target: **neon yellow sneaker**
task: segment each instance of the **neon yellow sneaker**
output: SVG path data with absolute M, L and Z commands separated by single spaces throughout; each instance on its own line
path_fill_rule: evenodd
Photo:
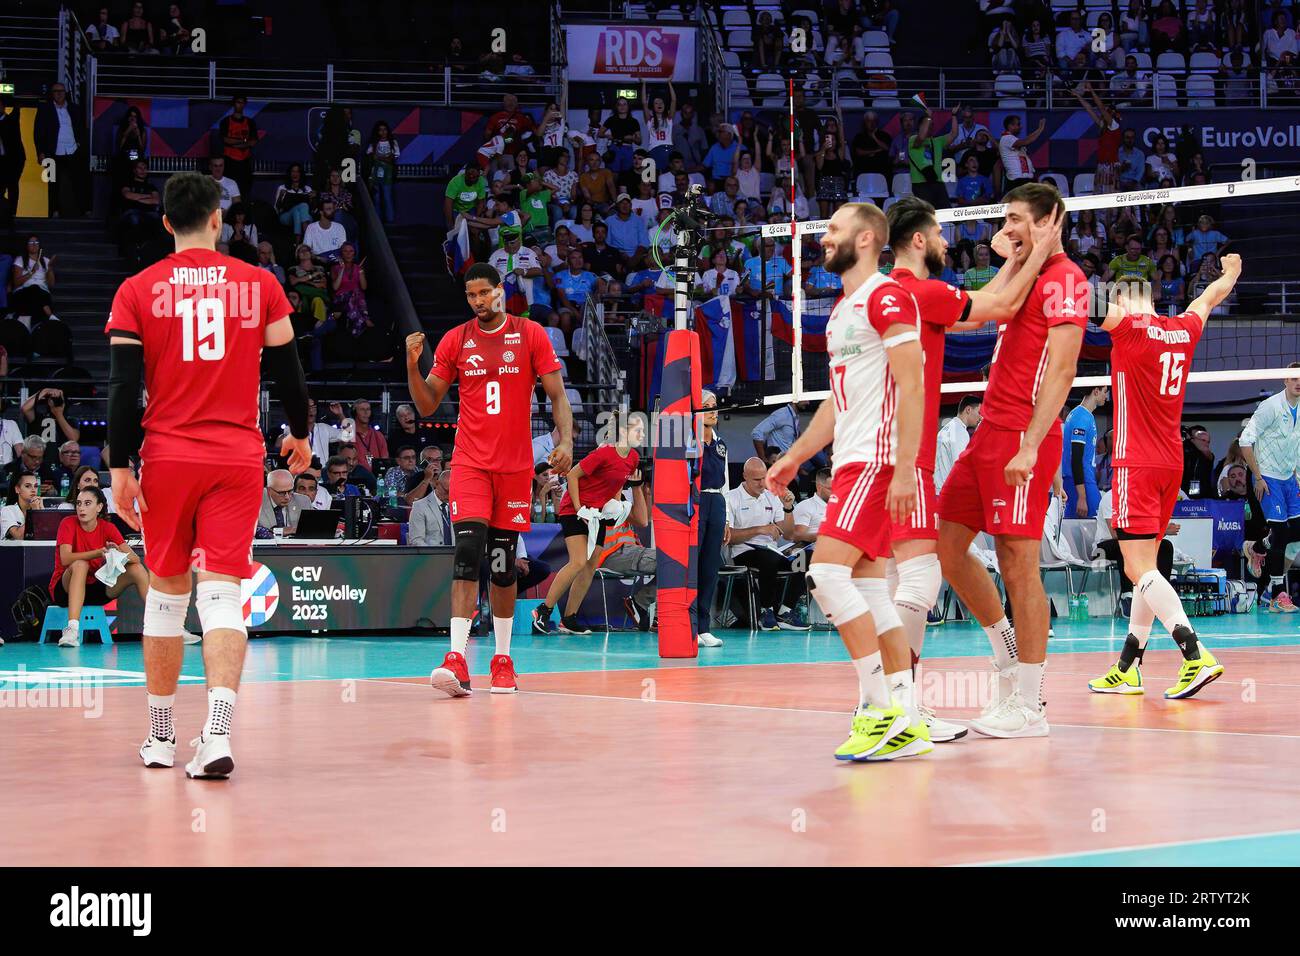
M 836 759 L 862 761 L 885 746 L 894 736 L 907 728 L 909 719 L 904 710 L 895 703 L 887 708 L 880 709 L 861 706 L 856 710 L 852 719 L 850 736 L 835 752 Z
M 867 762 L 887 761 L 905 757 L 922 755 L 932 752 L 934 748 L 929 736 L 929 732 L 925 723 L 921 722 L 908 727 L 891 738 L 875 753 L 865 758 Z
M 1138 665 L 1135 661 L 1127 671 L 1121 671 L 1117 663 L 1111 665 L 1106 674 L 1101 677 L 1089 681 L 1088 686 L 1092 692 L 1107 694 L 1138 695 L 1144 694 L 1144 690 Z
M 1206 648 L 1202 647 L 1200 657 L 1193 660 L 1185 660 L 1180 670 L 1178 682 L 1164 692 L 1165 699 L 1182 699 L 1192 697 L 1201 689 L 1221 676 L 1224 672 L 1224 668 Z

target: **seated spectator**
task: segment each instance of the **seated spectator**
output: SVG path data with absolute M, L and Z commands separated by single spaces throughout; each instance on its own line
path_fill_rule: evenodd
M 404 445 L 416 450 L 434 443 L 432 428 L 420 428 L 414 407 L 408 403 L 397 406 L 394 413 L 395 424 L 387 436 L 387 445 L 390 452 L 398 452 Z
M 71 510 L 75 508 L 77 496 L 80 491 L 87 487 L 100 488 L 99 474 L 91 465 L 79 465 L 73 474 L 69 488 L 64 497 L 64 502 L 58 506 L 59 510 Z M 114 513 L 114 506 L 111 496 L 106 496 L 106 510 L 108 514 Z
M 306 227 L 303 234 L 303 244 L 309 247 L 315 256 L 328 262 L 335 262 L 339 257 L 339 251 L 347 240 L 346 231 L 340 223 L 334 221 L 335 206 L 331 200 L 323 199 L 319 208 L 318 219 Z
M 1168 141 L 1163 135 L 1157 135 L 1154 140 L 1152 146 L 1153 152 L 1146 157 L 1146 171 L 1144 179 L 1147 183 L 1160 183 L 1166 179 L 1178 180 L 1178 164 L 1175 155 L 1170 151 Z
M 162 52 L 172 55 L 185 55 L 191 53 L 191 45 L 192 33 L 179 5 L 174 3 L 169 5 L 167 17 L 160 28 L 159 33 L 159 44 Z
M 520 201 L 520 210 L 525 230 L 530 237 L 542 241 L 550 241 L 550 220 L 551 192 L 545 185 L 539 173 L 527 173 L 524 178 L 524 191 Z
M 1057 32 L 1055 44 L 1056 64 L 1066 77 L 1077 76 L 1077 72 L 1097 66 L 1097 58 L 1092 49 L 1092 36 L 1083 26 L 1081 13 L 1077 10 L 1070 13 L 1067 27 Z
M 617 183 L 612 171 L 604 167 L 600 155 L 594 152 L 585 156 L 586 168 L 579 176 L 579 190 L 583 199 L 592 206 L 595 211 L 602 215 L 606 213 L 614 200 L 617 190 Z
M 125 542 L 119 530 L 107 517 L 107 503 L 103 492 L 95 486 L 81 489 L 76 496 L 75 513 L 61 522 L 57 533 L 54 566 L 48 589 L 54 605 L 67 608 L 67 620 L 58 643 L 60 647 L 77 647 L 80 641 L 80 616 L 85 605 L 102 606 L 114 600 L 129 587 L 134 586 L 142 602 L 146 599 L 149 588 L 149 576 L 139 558 Z M 125 556 L 125 564 L 111 585 L 105 584 L 95 573 L 106 564 L 106 554 L 114 550 Z
M 1125 57 L 1124 68 L 1113 75 L 1109 85 L 1112 98 L 1117 101 L 1144 102 L 1150 99 L 1151 76 L 1149 72 L 1139 69 L 1137 58 L 1130 54 Z
M 437 445 L 429 445 L 420 450 L 416 473 L 407 477 L 406 488 L 400 494 L 401 501 L 408 506 L 426 497 L 432 492 L 436 482 L 443 469 L 442 452 Z
M 793 533 L 794 494 L 789 489 L 782 499 L 764 487 L 768 467 L 758 457 L 745 461 L 742 484 L 724 494 L 727 513 L 727 540 L 731 543 L 731 563 L 757 570 L 759 575 L 756 602 L 760 608 L 760 621 L 749 623 L 761 630 L 808 630 L 807 625 L 797 620 L 791 611 L 805 591 L 801 575 L 788 578 L 783 601 L 779 600 L 783 590 L 778 574 L 790 569 L 790 563 L 782 549 Z
M 1284 53 L 1296 54 L 1300 48 L 1297 42 L 1297 32 L 1288 23 L 1287 14 L 1282 10 L 1276 10 L 1273 16 L 1271 27 L 1264 32 L 1261 45 L 1266 65 L 1278 65 Z
M 1016 32 L 1014 20 L 1007 17 L 989 37 L 988 46 L 994 71 L 1000 72 L 1017 72 L 1021 64 L 1021 56 L 1020 43 Z
M 606 220 L 604 224 L 608 234 L 609 244 L 621 255 L 625 272 L 639 268 L 649 246 L 649 236 L 645 221 L 640 217 L 633 214 L 631 197 L 625 192 L 619 194 L 616 200 L 615 214 Z
M 284 534 L 295 534 L 301 512 L 313 509 L 313 499 L 295 492 L 295 482 L 290 472 L 283 469 L 275 469 L 268 474 L 257 523 L 258 527 L 273 533 L 278 529 Z
M 361 496 L 361 489 L 355 484 L 351 483 L 348 479 L 350 468 L 346 459 L 340 455 L 335 455 L 328 458 L 325 469 L 325 480 L 323 484 L 324 490 L 328 492 L 333 500 L 341 506 L 340 498 Z
M 46 257 L 40 239 L 35 235 L 28 235 L 23 254 L 14 260 L 10 278 L 12 290 L 9 295 L 10 310 L 20 318 L 27 317 L 29 325 L 37 321 L 54 317 L 51 290 L 55 282 L 55 264 L 58 255 Z
M 1222 275 L 1222 271 L 1218 257 L 1212 252 L 1207 252 L 1200 260 L 1198 271 L 1189 283 L 1188 296 L 1193 300 L 1201 294 L 1207 286 Z M 1213 314 L 1218 314 L 1224 306 L 1220 306 Z
M 163 233 L 161 199 L 158 189 L 149 179 L 148 163 L 143 159 L 133 162 L 131 179 L 121 187 L 122 211 L 114 227 L 120 242 L 138 245 Z
M 740 276 L 732 269 L 728 268 L 728 255 L 726 250 L 720 248 L 713 253 L 710 262 L 711 268 L 700 274 L 698 288 L 709 295 L 731 296 L 736 294 L 740 288 Z
M 793 531 L 789 539 L 796 543 L 803 544 L 809 548 L 816 542 L 820 525 L 826 514 L 832 486 L 831 468 L 820 468 L 815 475 L 815 493 L 794 505 L 793 518 Z
M 274 248 L 269 241 L 263 240 L 258 243 L 257 250 L 258 259 L 256 264 L 261 268 L 271 272 L 282 286 L 287 280 L 283 268 L 276 263 Z
M 454 541 L 450 511 L 450 494 L 451 468 L 439 473 L 434 483 L 432 492 L 416 500 L 411 506 L 407 539 L 407 545 L 421 547 L 445 547 L 454 545 Z
M 1196 228 L 1187 236 L 1190 249 L 1190 257 L 1192 261 L 1202 261 L 1206 255 L 1212 254 L 1216 258 L 1222 255 L 1228 243 L 1228 238 L 1214 227 L 1213 219 L 1208 215 L 1202 215 L 1198 218 Z
M 423 474 L 417 463 L 417 448 L 412 445 L 402 445 L 397 448 L 395 457 L 397 463 L 385 472 L 382 479 L 386 493 L 390 495 L 404 496 L 422 480 Z
M 727 178 L 733 174 L 737 168 L 739 149 L 739 143 L 735 140 L 733 128 L 724 122 L 719 128 L 717 141 L 707 151 L 702 162 L 704 170 L 711 180 L 711 190 L 721 192 Z
M 27 521 L 27 516 L 30 511 L 43 509 L 39 477 L 35 472 L 23 471 L 9 481 L 9 490 L 4 508 L 0 508 L 0 537 L 4 540 L 30 540 L 33 533 L 31 523 Z
M 337 454 L 347 462 L 349 469 L 347 480 L 363 490 L 362 492 L 373 496 L 377 494 L 377 481 L 375 476 L 371 471 L 362 461 L 355 442 L 347 441 L 339 444 Z
M 145 17 L 144 4 L 137 1 L 131 6 L 131 15 L 122 25 L 120 32 L 123 39 L 123 45 L 127 52 L 135 54 L 157 54 L 153 24 Z
M 301 242 L 303 234 L 312 217 L 311 210 L 314 199 L 314 192 L 311 185 L 305 180 L 302 165 L 296 162 L 291 164 L 286 172 L 285 180 L 278 188 L 273 202 L 280 222 L 292 231 L 296 242 Z
M 233 205 L 227 213 L 219 241 L 227 243 L 232 256 L 255 265 L 258 260 L 257 246 L 259 242 L 257 229 L 255 225 L 247 222 L 247 209 L 242 201 Z
M 979 173 L 979 159 L 969 150 L 962 161 L 962 174 L 958 179 L 955 199 L 958 206 L 979 205 L 993 202 L 993 186 L 990 178 Z
M 1144 0 L 1129 0 L 1126 11 L 1120 18 L 1120 28 L 1119 45 L 1126 50 L 1140 49 L 1145 51 L 1150 46 L 1148 15 L 1145 9 Z
M 1101 250 L 1105 248 L 1106 242 L 1106 233 L 1104 228 L 1097 220 L 1096 211 L 1091 209 L 1079 211 L 1077 220 L 1068 235 L 1068 240 L 1074 247 L 1080 257 L 1086 256 L 1095 250 Z
M 328 407 L 331 415 L 338 420 L 338 424 L 317 420 L 317 404 L 314 399 L 308 398 L 308 443 L 314 457 L 324 460 L 330 456 L 330 443 L 342 441 L 346 432 L 353 429 L 354 425 L 352 420 L 343 416 L 341 403 L 331 402 Z M 284 425 L 284 433 L 287 434 L 288 425 Z
M 357 262 L 355 246 L 350 242 L 344 242 L 340 248 L 340 259 L 331 267 L 331 283 L 336 311 L 342 315 L 342 320 L 347 333 L 354 338 L 362 334 L 366 329 L 375 327 L 369 315 L 366 300 L 367 280 L 365 270 L 365 261 Z
M 95 52 L 106 52 L 116 49 L 121 44 L 121 36 L 117 28 L 109 23 L 110 11 L 107 6 L 99 8 L 96 19 L 85 31 L 88 43 Z
M 1217 20 L 1216 15 L 1210 0 L 1196 0 L 1194 8 L 1187 16 L 1187 36 L 1189 47 L 1194 50 L 1200 48 L 1215 50 Z
M 554 167 L 546 171 L 543 177 L 543 182 L 551 194 L 550 217 L 555 221 L 568 218 L 574 214 L 579 176 L 569 167 L 569 155 L 566 150 L 556 152 Z
M 57 388 L 46 388 L 32 394 L 20 408 L 21 413 L 28 424 L 29 433 L 33 435 L 54 433 L 58 440 L 80 441 L 80 427 L 78 422 L 67 414 L 68 402 L 62 390 Z
M 1130 281 L 1134 280 L 1149 283 L 1155 280 L 1155 264 L 1150 257 L 1144 254 L 1142 242 L 1138 236 L 1129 236 L 1125 244 L 1125 254 L 1114 257 L 1108 265 L 1105 281 L 1109 282 Z
M 238 183 L 231 177 L 226 175 L 226 161 L 224 156 L 214 156 L 209 161 L 209 175 L 216 184 L 221 193 L 220 206 L 224 215 L 231 207 L 235 203 L 241 199 L 241 192 Z
M 76 441 L 65 441 L 58 448 L 59 458 L 58 463 L 48 467 L 46 473 L 53 490 L 60 495 L 66 495 L 75 484 L 74 479 L 75 474 L 81 465 L 81 447 Z M 66 479 L 67 486 L 63 485 Z
M 310 471 L 297 475 L 294 479 L 293 491 L 295 495 L 301 496 L 309 500 L 314 510 L 323 510 L 329 507 L 330 496 L 320 488 L 318 476 Z
M 1186 52 L 1186 30 L 1184 24 L 1171 0 L 1162 0 L 1151 23 L 1150 33 L 1153 59 L 1158 57 L 1161 53 L 1169 51 Z
M 991 265 L 991 249 L 988 243 L 982 242 L 976 245 L 974 249 L 974 261 L 973 266 L 965 271 L 963 277 L 963 288 L 967 291 L 975 291 L 982 288 L 990 282 L 997 273 L 997 268 Z
M 298 246 L 296 251 L 297 263 L 288 269 L 288 281 L 290 289 L 298 293 L 303 301 L 309 303 L 313 300 L 321 300 L 325 312 L 329 311 L 330 301 L 329 280 L 323 263 L 316 259 L 310 246 L 304 243 Z
M 1227 49 L 1232 52 L 1241 52 L 1254 42 L 1251 13 L 1247 10 L 1245 0 L 1230 0 L 1220 17 L 1220 38 Z
M 394 186 L 398 161 L 400 157 L 400 147 L 393 137 L 389 126 L 384 120 L 375 122 L 366 154 L 369 163 L 368 182 L 376 211 L 384 223 L 392 223 L 395 219 Z
M 596 223 L 593 229 L 593 241 L 583 247 L 584 258 L 589 267 L 596 275 L 609 281 L 622 281 L 627 275 L 627 262 L 622 252 L 607 243 L 608 227 L 604 221 Z M 616 289 L 609 289 L 610 294 L 616 294 Z
M 1188 302 L 1185 283 L 1180 273 L 1180 267 L 1175 255 L 1166 254 L 1158 259 L 1158 283 L 1155 287 L 1154 301 L 1158 304 L 1161 314 L 1172 316 L 1180 314 Z

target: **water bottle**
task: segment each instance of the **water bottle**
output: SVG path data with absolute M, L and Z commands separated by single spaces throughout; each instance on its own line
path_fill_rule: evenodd
M 1080 620 L 1085 623 L 1090 620 L 1089 597 L 1087 593 L 1082 593 L 1079 598 L 1080 614 Z
M 71 476 L 65 471 L 63 474 L 60 485 L 60 496 L 66 499 L 70 490 L 71 482 Z
M 1076 622 L 1080 620 L 1079 611 L 1079 600 L 1077 596 L 1071 595 L 1069 599 L 1069 621 Z
M 379 502 L 386 502 L 388 496 L 386 483 L 384 475 L 380 475 L 377 480 L 377 492 L 376 497 Z

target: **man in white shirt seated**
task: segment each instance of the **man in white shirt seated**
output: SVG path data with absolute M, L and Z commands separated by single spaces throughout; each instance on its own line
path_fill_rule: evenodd
M 957 459 L 969 443 L 971 433 L 981 420 L 982 397 L 979 393 L 965 396 L 960 400 L 956 416 L 946 422 L 938 434 L 936 444 L 935 478 L 936 490 L 941 488 Z
M 320 486 L 318 474 L 311 471 L 305 471 L 294 478 L 294 493 L 305 497 L 311 502 L 313 510 L 327 510 L 332 502 L 332 496 Z
M 554 448 L 559 436 L 559 431 L 557 426 L 549 432 L 532 439 L 532 452 L 535 465 L 547 461 Z
M 321 200 L 318 220 L 308 225 L 303 234 L 303 243 L 307 245 L 318 258 L 330 262 L 336 261 L 339 257 L 339 250 L 347 240 L 345 227 L 333 219 L 336 204 L 330 199 Z
M 830 468 L 823 468 L 818 470 L 815 477 L 815 495 L 796 503 L 793 513 L 794 526 L 791 540 L 809 547 L 817 540 L 819 527 L 826 513 L 832 486 L 832 472 Z
M 447 468 L 440 473 L 434 485 L 433 492 L 415 501 L 411 507 L 407 537 L 407 544 L 420 547 L 449 546 L 454 545 L 449 499 L 451 469 Z
M 793 512 L 795 503 L 793 493 L 789 489 L 783 499 L 763 487 L 768 468 L 761 459 L 752 456 L 744 465 L 742 484 L 724 494 L 728 521 L 723 544 L 731 545 L 731 560 L 733 564 L 755 569 L 760 577 L 755 604 L 760 608 L 760 620 L 750 625 L 762 630 L 808 630 L 808 625 L 795 619 L 790 610 L 806 592 L 803 576 L 797 574 L 789 578 L 783 600 L 780 573 L 791 569 L 789 560 L 781 549 L 794 530 Z
M 239 186 L 234 180 L 225 176 L 225 157 L 214 157 L 209 162 L 209 173 L 221 192 L 220 207 L 224 216 L 234 203 L 240 201 L 241 197 Z
M 331 413 L 341 418 L 338 425 L 317 421 L 317 406 L 314 399 L 308 398 L 308 440 L 310 449 L 314 457 L 319 458 L 322 462 L 330 458 L 330 443 L 353 439 L 355 432 L 354 419 L 342 417 L 342 407 L 340 403 L 332 402 L 328 406 Z M 288 424 L 281 427 L 284 434 L 288 434 Z

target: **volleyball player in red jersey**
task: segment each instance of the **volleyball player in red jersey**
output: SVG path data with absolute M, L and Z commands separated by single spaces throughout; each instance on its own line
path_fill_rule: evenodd
M 966 727 L 941 720 L 919 701 L 919 664 L 928 613 L 937 600 L 942 578 L 936 553 L 938 534 L 934 473 L 946 331 L 976 329 L 991 321 L 1010 321 L 1025 300 L 1049 252 L 1050 243 L 1035 241 L 1032 247 L 1023 246 L 1018 257 L 1012 255 L 985 288 L 969 293 L 928 276 L 942 271 L 947 244 L 931 203 L 907 196 L 889 208 L 890 247 L 895 253 L 895 266 L 889 275 L 914 298 L 920 319 L 925 410 L 916 465 L 918 494 L 917 507 L 907 522 L 893 524 L 890 578 L 892 594 L 910 650 L 891 635 L 882 635 L 881 642 L 887 676 L 900 702 L 918 712 L 912 716 L 924 720 L 933 742 L 953 741 L 967 735 Z M 1060 225 L 1054 215 L 1035 228 L 1035 238 L 1047 239 Z
M 1013 320 L 1000 324 L 980 425 L 943 486 L 939 501 L 939 555 L 944 576 L 990 637 L 998 676 L 998 699 L 970 725 L 979 733 L 1000 737 L 1046 736 L 1050 731 L 1041 699 L 1050 614 L 1039 571 L 1039 549 L 1049 497 L 1060 462 L 1062 435 L 1059 414 L 1073 378 L 1089 312 L 1090 288 L 1081 270 L 1063 253 L 1059 228 L 1048 238 L 1035 237 L 1034 228 L 1065 209 L 1058 191 L 1047 183 L 1026 183 L 1007 193 L 1003 233 L 1017 255 L 1040 242 L 1049 243 L 1048 255 L 1031 291 Z M 1017 623 L 1012 629 L 988 571 L 967 550 L 980 529 L 994 536 L 1001 573 Z
M 182 639 L 194 572 L 209 704 L 208 717 L 185 772 L 192 778 L 225 778 L 233 771 L 230 732 L 247 640 L 239 581 L 251 575 L 251 546 L 263 493 L 265 442 L 258 423 L 260 374 L 263 357 L 275 380 L 291 429 L 280 447 L 294 473 L 309 467 L 307 392 L 290 317 L 293 309 L 272 274 L 214 250 L 222 228 L 219 190 L 209 176 L 181 172 L 169 178 L 164 191 L 164 226 L 174 235 L 176 252 L 125 281 L 117 291 L 105 330 L 110 342 L 108 441 L 113 451 L 112 488 L 117 514 L 142 533 L 152 579 L 144 610 L 143 645 L 151 729 L 139 755 L 148 767 L 172 767 L 176 751 L 172 707 L 182 660 Z M 142 369 L 148 400 L 142 416 L 139 401 Z M 129 464 L 137 455 L 142 462 L 138 481 Z
M 432 687 L 452 698 L 472 695 L 465 653 L 472 619 L 477 607 L 481 563 L 485 554 L 489 557 L 490 595 L 496 650 L 490 663 L 491 693 L 514 693 L 517 689 L 516 673 L 509 653 L 517 591 L 515 561 L 519 533 L 529 529 L 533 474 L 531 403 L 539 376 L 552 405 L 553 421 L 560 435 L 548 460 L 554 470 L 567 473 L 572 463 L 572 411 L 565 392 L 560 363 L 544 330 L 532 320 L 506 314 L 500 274 L 492 266 L 479 262 L 466 271 L 465 294 L 475 318 L 447 332 L 439 342 L 430 374 L 422 376 L 418 365 L 424 346 L 424 334 L 415 332 L 407 338 L 407 374 L 412 398 L 421 415 L 432 415 L 454 382 L 459 382 L 459 412 L 452 462 L 450 497 L 455 542 L 450 650 L 431 676 Z
M 1193 354 L 1212 311 L 1229 296 L 1241 272 L 1241 256 L 1229 254 L 1222 257 L 1223 272 L 1181 315 L 1159 316 L 1152 307 L 1150 287 L 1142 282 L 1122 284 L 1102 326 L 1111 335 L 1111 371 L 1114 417 L 1112 524 L 1123 559 L 1124 573 L 1134 584 L 1129 632 L 1117 663 L 1104 675 L 1088 683 L 1093 692 L 1131 695 L 1144 693 L 1139 667 L 1156 616 L 1166 628 L 1185 657 L 1177 682 L 1163 693 L 1167 699 L 1189 698 L 1225 671 L 1209 650 L 1201 647 L 1174 588 L 1157 569 L 1157 554 L 1177 500 L 1183 473 L 1182 411 Z

